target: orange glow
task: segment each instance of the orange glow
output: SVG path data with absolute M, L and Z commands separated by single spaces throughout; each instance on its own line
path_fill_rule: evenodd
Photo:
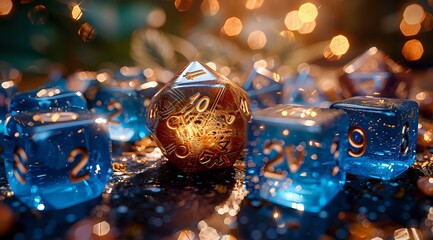
M 409 61 L 414 61 L 419 60 L 422 56 L 424 52 L 423 46 L 421 42 L 415 39 L 414 39 L 407 41 L 404 45 L 402 49 L 402 53 L 405 59 Z
M 79 29 L 78 32 L 78 36 L 79 34 L 82 40 L 82 41 L 87 42 L 91 41 L 95 36 L 95 34 L 96 34 L 94 29 L 91 25 L 87 23 L 83 23 Z
M 301 34 L 308 34 L 314 31 L 314 30 L 316 26 L 316 22 L 315 21 L 311 21 L 313 22 L 304 23 L 300 29 L 297 31 Z
M 162 27 L 165 24 L 166 20 L 166 16 L 165 11 L 161 8 L 155 8 L 148 14 L 147 18 L 147 22 L 149 26 L 156 28 Z
M 341 55 L 345 54 L 348 50 L 350 45 L 348 40 L 345 36 L 341 35 L 338 35 L 333 38 L 332 39 L 330 43 L 329 48 L 334 55 Z
M 249 46 L 252 50 L 256 50 L 261 49 L 266 45 L 267 39 L 265 34 L 261 31 L 254 31 L 250 33 L 248 37 L 247 42 Z
M 176 9 L 181 12 L 183 12 L 189 10 L 191 8 L 193 1 L 194 0 L 175 0 L 174 4 L 175 4 Z
M 265 0 L 247 0 L 246 4 L 245 2 L 245 7 L 250 10 L 257 9 L 261 7 L 264 1 Z
M 71 13 L 72 17 L 74 20 L 78 20 L 82 17 L 83 13 L 79 5 L 75 5 L 72 9 Z
M 404 11 L 403 13 L 403 17 L 408 24 L 417 24 L 421 23 L 425 16 L 425 14 L 424 10 L 422 6 L 418 4 L 412 4 L 408 6 L 407 6 Z
M 11 0 L 0 0 L 0 15 L 8 15 L 12 9 L 13 8 L 13 4 Z
M 200 6 L 201 10 L 203 14 L 203 15 L 208 16 L 212 16 L 217 14 L 220 8 L 218 0 L 203 0 Z
M 401 31 L 404 36 L 412 36 L 417 35 L 421 28 L 421 24 L 420 23 L 412 24 L 408 24 L 405 19 L 402 19 L 401 23 L 400 24 L 400 29 Z
M 223 27 L 224 32 L 229 36 L 235 36 L 239 34 L 242 30 L 243 27 L 240 19 L 235 17 L 230 17 L 232 18 L 227 19 Z
M 312 3 L 308 2 L 300 6 L 298 13 L 299 18 L 303 23 L 307 23 L 315 21 L 315 20 L 318 15 L 318 11 L 316 6 Z
M 294 33 L 288 30 L 284 30 L 279 33 L 281 37 L 285 38 L 286 39 L 290 42 L 294 42 L 296 40 L 295 37 Z
M 287 14 L 284 21 L 285 25 L 286 26 L 288 30 L 294 31 L 299 30 L 302 26 L 303 24 L 299 17 L 298 12 L 298 11 L 294 10 L 296 11 L 292 11 Z

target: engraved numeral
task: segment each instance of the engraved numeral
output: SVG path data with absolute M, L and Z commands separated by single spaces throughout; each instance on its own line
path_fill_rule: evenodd
M 107 107 L 108 110 L 111 111 L 114 109 L 117 109 L 113 113 L 109 115 L 108 119 L 108 123 L 115 124 L 120 124 L 120 122 L 119 121 L 115 121 L 114 118 L 118 116 L 122 113 L 123 109 L 121 104 L 119 102 L 113 101 Z
M 14 152 L 14 156 L 13 154 L 14 160 L 14 166 L 13 164 L 14 171 L 14 175 L 18 182 L 22 184 L 25 184 L 26 180 L 26 177 L 25 176 L 28 170 L 23 164 L 24 162 L 24 164 L 27 162 L 28 158 L 26 153 L 24 149 L 20 147 L 17 147 Z M 19 170 L 21 173 L 21 174 L 17 171 Z
M 203 69 L 199 69 L 201 70 L 198 70 L 190 72 L 188 72 L 186 73 L 182 76 L 189 80 L 191 80 L 199 76 L 207 74 L 206 73 Z
M 155 106 L 151 108 L 149 114 L 149 118 L 151 119 L 155 119 L 157 115 L 158 108 L 159 107 Z
M 276 166 L 282 163 L 286 157 L 287 165 L 291 173 L 297 172 L 303 163 L 304 159 L 305 151 L 303 150 L 297 153 L 296 158 L 293 150 L 294 146 L 293 145 L 284 147 L 278 143 L 272 142 L 265 146 L 264 151 L 265 154 L 270 154 L 273 149 L 277 152 L 277 156 L 269 161 L 264 165 L 264 177 L 272 178 L 280 180 L 285 179 L 286 175 L 283 171 L 276 169 Z
M 177 146 L 175 150 L 175 154 L 177 157 L 182 159 L 187 157 L 188 156 L 190 152 L 188 146 L 183 144 L 178 146 Z
M 249 108 L 247 100 L 241 97 L 240 100 L 240 108 L 242 111 L 243 112 L 248 115 L 250 114 Z
M 237 118 L 233 115 L 224 115 L 226 123 L 228 124 L 232 124 L 235 120 Z
M 89 155 L 87 149 L 83 147 L 78 147 L 71 150 L 71 151 L 68 156 L 68 162 L 72 163 L 73 162 L 74 162 L 76 156 L 81 155 L 81 158 L 80 158 L 78 163 L 73 167 L 69 175 L 69 176 L 71 183 L 74 183 L 79 182 L 84 180 L 88 180 L 90 177 L 89 171 L 80 176 L 78 176 L 79 171 L 83 169 L 87 164 L 89 159 Z
M 348 137 L 349 144 L 350 144 L 352 148 L 349 147 L 348 152 L 350 156 L 355 157 L 360 157 L 365 153 L 367 146 L 367 139 L 365 131 L 360 127 L 358 126 L 353 126 L 349 128 Z M 356 141 L 354 137 L 355 133 L 359 134 L 361 138 L 361 140 L 360 141 Z M 351 149 L 356 147 L 356 150 Z
M 222 151 L 226 151 L 228 150 L 227 147 L 230 143 L 230 141 L 220 141 L 222 142 L 218 142 L 218 146 L 220 147 Z
M 195 105 L 195 108 L 197 112 L 204 112 L 208 107 L 210 102 L 210 98 L 208 96 L 204 96 L 200 98 Z M 193 106 L 195 102 L 200 96 L 200 93 L 197 93 L 190 97 L 190 102 Z
M 402 133 L 403 135 L 401 145 L 401 149 L 400 149 L 402 154 L 406 154 L 408 152 L 409 148 L 409 133 L 410 127 L 409 129 L 409 124 L 410 123 L 406 122 L 403 127 L 402 129 Z
M 200 155 L 199 159 L 199 163 L 206 166 L 209 169 L 214 167 L 215 166 L 221 166 L 226 161 L 228 161 L 226 156 L 219 156 L 210 152 L 205 151 Z

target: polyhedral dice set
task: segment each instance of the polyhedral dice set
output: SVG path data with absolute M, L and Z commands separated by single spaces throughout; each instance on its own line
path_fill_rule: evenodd
M 246 188 L 251 199 L 257 198 L 303 211 L 318 212 L 345 186 L 346 172 L 364 178 L 378 178 L 384 180 L 395 178 L 413 164 L 417 150 L 418 104 L 414 101 L 399 99 L 408 97 L 409 82 L 407 72 L 374 48 L 344 68 L 345 73 L 340 77 L 341 89 L 334 84 L 320 84 L 305 68 L 295 77 L 284 80 L 276 73 L 263 68 L 255 68 L 241 87 L 207 65 L 197 61 L 191 62 L 167 83 L 148 81 L 142 69 L 124 67 L 112 77 L 106 73 L 92 74 L 88 79 L 98 80 L 89 100 L 86 87 L 80 88 L 81 93 L 56 85 L 13 95 L 6 92 L 2 96 L 11 103 L 4 111 L 7 118 L 4 133 L 4 156 L 9 184 L 17 197 L 29 207 L 39 210 L 62 209 L 98 197 L 111 177 L 111 144 L 131 144 L 150 135 L 167 159 L 180 170 L 190 174 L 230 167 L 238 160 L 244 159 Z M 370 68 L 361 67 L 361 62 L 369 62 Z M 427 141 L 423 146 L 430 147 Z

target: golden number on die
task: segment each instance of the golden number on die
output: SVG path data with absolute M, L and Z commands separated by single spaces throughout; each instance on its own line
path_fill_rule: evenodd
M 367 146 L 367 139 L 365 131 L 360 127 L 358 126 L 353 126 L 349 128 L 348 136 L 348 140 L 351 147 L 349 147 L 348 152 L 350 156 L 355 157 L 360 157 L 365 153 Z M 355 133 L 357 133 L 361 136 L 361 140 L 358 142 L 355 141 L 354 136 Z M 356 150 L 351 149 L 356 147 Z
M 208 96 L 204 96 L 199 99 L 200 95 L 199 91 L 198 93 L 197 93 L 190 97 L 190 102 L 193 106 L 195 103 L 195 108 L 197 112 L 204 112 L 208 107 L 210 102 L 210 98 Z M 198 99 L 198 101 L 196 100 Z
M 159 107 L 155 106 L 150 109 L 149 118 L 151 119 L 155 119 L 157 115 L 158 108 Z
M 201 70 L 198 70 L 190 72 L 185 73 L 183 76 L 184 77 L 189 80 L 192 80 L 197 77 L 203 75 L 207 74 L 206 73 L 203 69 L 199 69 Z
M 14 161 L 13 170 L 14 168 L 14 175 L 18 182 L 22 184 L 23 184 L 27 181 L 26 180 L 25 176 L 28 170 L 23 164 L 24 162 L 24 164 L 28 161 L 28 157 L 26 153 L 23 148 L 19 147 L 18 146 L 15 150 L 13 155 Z M 18 168 L 19 169 L 22 175 L 18 172 Z
M 115 121 L 114 118 L 118 116 L 122 113 L 123 109 L 121 104 L 119 102 L 113 101 L 107 107 L 109 111 L 116 109 L 113 113 L 109 115 L 108 119 L 108 123 L 115 124 L 120 124 L 120 122 L 119 121 Z
M 78 162 L 72 169 L 69 175 L 69 176 L 71 183 L 74 183 L 89 179 L 90 177 L 89 171 L 78 177 L 78 173 L 87 165 L 89 159 L 89 155 L 87 149 L 83 147 L 78 147 L 71 150 L 71 151 L 68 156 L 68 162 L 71 162 L 70 163 L 74 162 L 76 156 L 81 155 L 81 157 Z
M 240 100 L 240 108 L 244 113 L 249 115 L 250 114 L 248 104 L 248 102 L 246 101 L 247 100 L 241 97 Z
M 273 142 L 265 146 L 264 151 L 265 154 L 270 154 L 273 149 L 277 152 L 277 156 L 264 164 L 264 176 L 270 178 L 280 180 L 284 180 L 285 176 L 282 171 L 278 171 L 275 167 L 283 162 L 286 154 L 287 164 L 291 173 L 297 172 L 303 163 L 304 155 L 304 150 L 297 153 L 296 158 L 293 150 L 293 146 L 286 146 L 285 148 L 280 144 Z
M 402 130 L 403 138 L 402 136 L 401 148 L 401 152 L 402 154 L 406 154 L 408 152 L 409 148 L 409 133 L 410 127 L 409 129 L 409 124 L 410 123 L 406 122 L 403 127 Z

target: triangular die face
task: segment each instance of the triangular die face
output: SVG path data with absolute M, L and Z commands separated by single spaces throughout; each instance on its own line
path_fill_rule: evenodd
M 172 83 L 175 84 L 187 84 L 206 81 L 215 80 L 220 79 L 225 77 L 220 74 L 216 72 L 208 66 L 198 61 L 193 61 L 182 70 L 174 79 Z
M 390 58 L 383 52 L 377 48 L 373 47 L 366 51 L 362 55 L 355 59 L 347 65 L 346 64 L 345 69 L 346 73 L 364 73 L 385 72 L 398 73 L 403 71 L 404 69 L 403 67 L 395 62 Z
M 301 104 L 307 106 L 320 106 L 322 103 L 327 101 L 327 97 L 318 89 L 316 81 L 310 74 L 306 73 L 300 73 L 296 79 L 294 84 L 292 93 L 289 97 L 288 102 L 286 99 L 285 103 Z

